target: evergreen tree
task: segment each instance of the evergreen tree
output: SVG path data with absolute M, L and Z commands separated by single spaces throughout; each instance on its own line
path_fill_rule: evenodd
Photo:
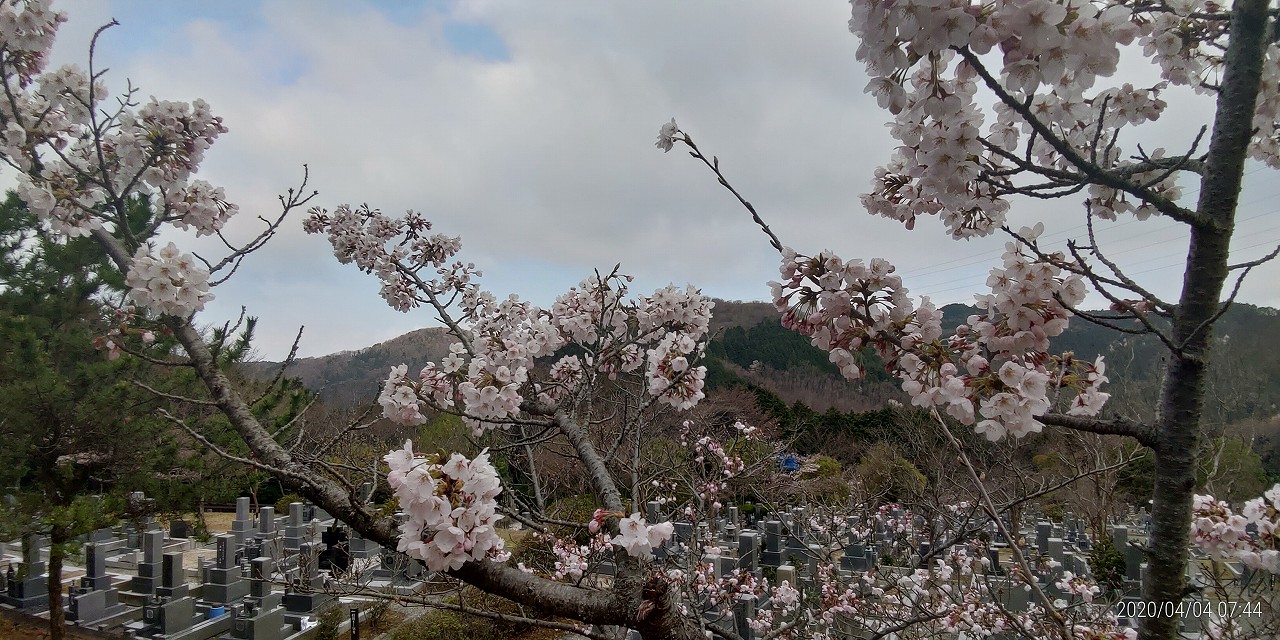
M 160 423 L 152 415 L 156 399 L 129 381 L 147 374 L 147 363 L 134 359 L 109 359 L 93 345 L 101 330 L 102 299 L 113 290 L 112 271 L 102 268 L 105 260 L 88 239 L 74 239 L 60 245 L 40 235 L 37 221 L 12 193 L 0 207 L 0 346 L 0 440 L 0 485 L 12 498 L 2 502 L 4 536 L 35 534 L 49 538 L 48 582 L 51 638 L 60 639 L 63 633 L 61 566 L 76 537 L 117 521 L 126 507 L 124 493 L 155 483 L 156 448 L 139 444 L 161 442 Z

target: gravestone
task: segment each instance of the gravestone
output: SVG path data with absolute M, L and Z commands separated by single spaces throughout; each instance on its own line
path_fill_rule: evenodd
M 193 529 L 188 521 L 180 519 L 170 521 L 169 539 L 188 539 L 193 533 Z
M 1115 526 L 1112 530 L 1112 538 L 1115 549 L 1122 554 L 1126 553 L 1124 550 L 1128 545 L 1128 528 L 1124 526 Z
M 287 551 L 297 551 L 302 543 L 305 532 L 304 507 L 303 503 L 295 502 L 289 505 L 288 523 L 285 528 L 284 547 Z
M 22 549 L 23 561 L 15 568 L 11 565 L 6 573 L 6 593 L 0 595 L 0 602 L 25 611 L 34 611 L 47 608 L 47 585 L 48 579 L 44 562 L 40 560 L 39 550 L 42 545 L 40 539 L 36 536 L 28 534 L 22 539 Z
M 322 542 L 325 546 L 319 557 L 319 569 L 328 570 L 335 575 L 345 573 L 351 565 L 351 555 L 349 543 L 349 535 L 346 528 L 335 524 L 330 526 L 321 536 Z
M 756 614 L 757 597 L 749 594 L 738 594 L 733 604 L 733 610 L 734 628 L 738 635 L 745 640 L 752 639 L 756 635 L 750 625 Z
M 259 640 L 278 640 L 294 633 L 291 625 L 286 620 L 286 610 L 282 605 L 283 599 L 280 593 L 275 592 L 271 581 L 275 573 L 275 562 L 269 557 L 257 557 L 250 560 L 250 593 L 238 606 L 231 608 L 232 620 L 230 633 L 222 637 L 228 639 Z
M 98 543 L 91 543 L 84 546 L 84 551 L 86 560 L 85 567 L 86 575 L 80 579 L 81 586 L 88 590 L 104 590 L 112 587 L 111 577 L 106 573 L 106 553 L 100 549 Z
M 237 498 L 236 505 L 236 514 L 235 519 L 232 523 L 232 528 L 231 533 L 235 536 L 238 547 L 243 547 L 247 539 L 257 534 L 257 530 L 251 512 L 252 503 L 250 498 L 246 496 Z
M 134 623 L 141 629 L 136 635 L 144 637 L 173 637 L 190 629 L 196 621 L 195 604 L 194 598 L 188 597 L 165 598 L 161 597 L 149 598 L 143 606 L 143 619 L 138 623 Z
M 738 558 L 738 568 L 745 571 L 754 572 L 757 567 L 758 557 L 760 545 L 760 537 L 758 533 L 754 531 L 743 531 L 738 536 L 737 554 Z
M 989 572 L 996 575 L 1001 575 L 1003 570 L 1000 564 L 1000 558 L 999 549 L 992 547 L 987 549 L 987 557 L 989 564 Z
M 645 516 L 648 523 L 656 523 L 660 521 L 659 516 L 660 503 L 656 501 L 650 501 L 646 503 L 646 512 Z
M 784 581 L 794 588 L 798 588 L 797 575 L 795 567 L 789 564 L 785 564 L 778 567 L 776 573 L 776 584 L 781 585 Z
M 812 578 L 816 577 L 819 560 L 823 557 L 823 549 L 821 545 L 810 543 L 808 549 L 804 557 L 805 564 L 804 573 L 806 577 Z
M 154 593 L 156 588 L 160 583 L 164 535 L 164 531 L 156 530 L 142 533 L 143 559 L 136 567 L 137 575 L 131 579 L 130 592 L 147 595 Z
M 218 535 L 215 541 L 216 551 L 216 565 L 205 569 L 206 580 L 201 589 L 202 600 L 216 604 L 231 604 L 248 594 L 249 585 L 243 578 L 243 570 L 235 563 L 236 541 L 234 534 Z
M 82 587 L 70 589 L 66 617 L 66 621 L 75 622 L 81 626 L 93 627 L 109 619 L 127 615 L 137 609 L 119 602 L 119 591 L 113 588 L 101 590 L 89 590 Z
M 284 594 L 284 605 L 287 611 L 295 613 L 307 613 L 315 611 L 332 598 L 321 591 L 324 586 L 324 578 L 319 575 L 319 555 L 320 549 L 309 543 L 304 543 L 299 547 L 298 560 L 298 576 L 291 585 L 291 592 Z
M 1066 560 L 1065 555 L 1064 540 L 1060 538 L 1049 538 L 1046 553 L 1050 558 L 1061 565 L 1065 565 Z
M 1126 580 L 1136 582 L 1142 581 L 1142 567 L 1144 559 L 1144 553 L 1142 548 L 1135 546 L 1126 546 L 1122 552 L 1125 559 Z
M 765 521 L 765 549 L 761 555 L 760 564 L 765 566 L 776 567 L 780 566 L 783 562 L 782 553 L 782 541 L 781 537 L 782 523 L 776 520 Z
M 841 568 L 848 571 L 859 571 L 864 572 L 870 570 L 870 565 L 869 558 L 866 554 L 866 549 L 864 544 L 860 542 L 856 542 L 846 546 L 844 553 L 841 559 Z
M 349 542 L 350 552 L 353 559 L 367 559 L 375 557 L 378 554 L 380 547 L 376 542 L 366 539 L 357 532 L 352 531 L 352 537 Z M 655 553 L 660 550 L 659 548 Z
M 85 545 L 86 567 L 86 575 L 80 578 L 79 586 L 71 588 L 68 600 L 67 620 L 76 622 L 82 626 L 94 625 L 102 621 L 123 615 L 135 609 L 119 602 L 119 592 L 111 585 L 111 578 L 105 571 L 105 554 L 93 543 Z
M 1048 546 L 1052 531 L 1052 524 L 1046 521 L 1037 522 L 1036 529 L 1037 551 L 1040 555 L 1047 555 Z
M 1000 604 L 1006 609 L 1014 614 L 1024 612 L 1028 609 L 1030 602 L 1030 594 L 1020 582 L 1006 579 L 1002 579 L 998 581 L 992 581 L 992 587 Z
M 276 533 L 276 518 L 274 506 L 263 506 L 259 508 L 258 516 L 257 531 L 264 538 L 272 536 Z
M 737 559 L 727 556 L 722 555 L 709 560 L 712 565 L 713 575 L 717 578 L 723 578 L 730 575 L 737 567 Z M 708 561 L 705 557 L 703 561 Z
M 156 588 L 156 595 L 167 598 L 177 598 L 189 596 L 189 587 L 186 582 L 186 572 L 184 566 L 182 552 L 163 553 L 161 564 L 161 579 L 160 586 Z

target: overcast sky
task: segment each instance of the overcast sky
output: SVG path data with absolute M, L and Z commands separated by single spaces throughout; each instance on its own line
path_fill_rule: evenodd
M 846 258 L 885 257 L 897 265 L 913 295 L 930 295 L 937 303 L 970 302 L 998 258 L 1004 238 L 951 242 L 936 220 L 922 220 L 914 232 L 862 211 L 858 198 L 892 150 L 883 113 L 863 91 L 866 81 L 847 27 L 847 1 L 602 2 L 598 1 L 329 2 L 80 0 L 59 5 L 70 15 L 55 52 L 55 63 L 83 62 L 92 30 L 114 17 L 122 24 L 105 33 L 97 49 L 111 89 L 121 90 L 129 78 L 144 97 L 208 101 L 231 129 L 209 153 L 201 176 L 223 187 L 242 212 L 231 235 L 252 232 L 254 215 L 277 212 L 275 195 L 296 184 L 306 163 L 321 206 L 366 202 L 391 214 L 415 208 L 434 220 L 438 231 L 463 236 L 463 257 L 484 268 L 486 287 L 501 297 L 512 292 L 543 305 L 596 269 L 607 270 L 617 263 L 636 278 L 636 291 L 691 282 L 708 294 L 726 299 L 765 300 L 779 260 L 747 214 L 698 162 L 681 153 L 664 154 L 653 147 L 659 125 L 674 117 L 721 166 L 787 245 L 808 253 L 830 248 Z M 242 304 L 261 319 L 258 352 L 270 359 L 282 357 L 299 325 L 305 325 L 303 356 L 360 348 L 434 323 L 428 311 L 399 314 L 380 301 L 375 280 L 335 261 L 324 238 L 301 233 L 301 216 L 224 286 L 201 319 L 207 322 L 233 316 Z M 1176 298 L 1187 234 L 1176 224 L 1128 220 L 1103 225 L 1104 244 L 1133 277 L 1161 294 Z M 1257 258 L 1280 242 L 1280 189 L 1274 172 L 1250 165 L 1232 261 Z M 1144 138 L 1150 147 L 1184 148 L 1211 105 L 1174 93 L 1170 113 Z M 1046 218 L 1051 241 L 1083 236 L 1083 211 L 1078 202 L 1016 202 L 1014 225 Z M 1280 307 L 1280 267 L 1269 265 L 1251 275 L 1239 298 L 1255 304 Z M 1140 62 L 1127 66 L 1128 79 L 1151 83 Z

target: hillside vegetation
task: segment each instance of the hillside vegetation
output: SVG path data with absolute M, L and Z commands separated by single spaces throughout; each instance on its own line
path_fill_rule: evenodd
M 798 437 L 798 448 L 812 451 L 835 443 L 831 439 L 879 437 L 890 427 L 883 416 L 874 413 L 892 401 L 907 401 L 873 352 L 862 354 L 866 379 L 852 383 L 842 379 L 823 351 L 811 346 L 805 338 L 780 326 L 771 303 L 716 301 L 712 339 L 707 348 L 708 390 L 712 393 L 735 387 L 747 387 L 784 431 Z M 1211 435 L 1236 435 L 1261 457 L 1270 475 L 1280 474 L 1280 317 L 1275 309 L 1236 303 L 1215 326 L 1217 342 L 1207 414 Z M 360 350 L 297 360 L 285 370 L 332 407 L 356 407 L 374 402 L 390 368 L 404 363 L 414 368 L 428 361 L 439 361 L 448 351 L 449 337 L 443 328 L 424 328 Z M 1078 319 L 1054 342 L 1056 348 L 1087 360 L 1105 356 L 1113 410 L 1147 419 L 1160 384 L 1162 349 L 1154 337 L 1127 335 Z M 977 309 L 960 305 L 944 306 L 944 329 L 951 330 Z M 259 362 L 247 366 L 253 375 L 273 375 L 279 363 Z

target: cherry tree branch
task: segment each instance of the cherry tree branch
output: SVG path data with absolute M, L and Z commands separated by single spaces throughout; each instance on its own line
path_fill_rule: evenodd
M 1112 418 L 1108 420 L 1062 414 L 1046 414 L 1036 419 L 1047 425 L 1055 426 L 1102 435 L 1119 435 L 1133 438 L 1143 445 L 1155 449 L 1159 447 L 1160 440 L 1157 430 L 1150 425 L 1140 423 L 1121 417 Z
M 714 157 L 710 160 L 701 152 L 687 133 L 682 132 L 679 140 L 688 145 L 691 149 L 690 155 L 701 161 L 716 174 L 719 184 L 731 192 L 734 197 L 752 214 L 753 219 L 769 238 L 771 246 L 780 253 L 783 251 L 783 245 L 775 234 L 759 215 L 753 205 L 744 198 L 727 180 L 719 168 L 718 158 Z
M 1185 209 L 1171 200 L 1127 179 L 1117 172 L 1105 169 L 1080 156 L 1078 152 L 1056 135 L 1041 121 L 1032 112 L 1028 104 L 1013 97 L 991 73 L 974 53 L 966 47 L 956 50 L 982 79 L 987 87 L 1008 107 L 1016 113 L 1057 152 L 1092 182 L 1123 191 L 1150 203 L 1166 216 L 1192 226 L 1204 226 L 1213 223 L 1210 219 L 1196 212 Z
M 978 491 L 985 509 L 1005 539 L 1010 542 L 1009 547 L 1021 571 L 1024 583 L 1029 586 L 1046 611 L 1050 619 L 1056 626 L 1062 640 L 1072 640 L 1073 634 L 1066 624 L 1064 615 L 1055 607 L 1053 602 L 1035 580 L 1029 579 L 1032 574 L 1030 567 L 1015 538 L 1000 519 L 994 502 L 964 449 L 936 409 L 932 407 L 931 414 L 940 427 L 940 429 L 957 453 L 971 480 Z

